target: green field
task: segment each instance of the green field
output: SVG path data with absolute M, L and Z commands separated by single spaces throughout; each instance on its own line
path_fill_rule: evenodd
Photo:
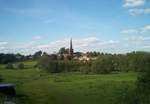
M 4 80 L 3 79 L 3 83 L 14 83 L 16 87 L 17 96 L 20 101 L 20 104 L 122 104 L 122 99 L 126 96 L 128 91 L 132 90 L 134 87 L 137 76 L 137 74 L 132 72 L 126 73 L 115 73 L 104 75 L 93 75 L 95 74 L 84 75 L 80 73 L 67 73 L 51 74 L 32 67 L 36 63 L 34 62 L 25 62 L 27 69 L 22 69 L 14 70 L 4 69 L 4 65 L 0 65 L 0 74 Z

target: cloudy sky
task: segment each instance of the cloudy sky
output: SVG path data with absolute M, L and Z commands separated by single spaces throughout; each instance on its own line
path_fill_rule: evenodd
M 42 50 L 51 53 L 57 51 L 62 47 L 69 47 L 69 40 L 72 36 L 73 40 L 73 46 L 75 49 L 75 51 L 96 51 L 114 53 L 123 53 L 133 51 L 150 51 L 150 0 L 0 0 L 0 52 L 7 53 L 14 53 L 31 54 L 38 50 Z

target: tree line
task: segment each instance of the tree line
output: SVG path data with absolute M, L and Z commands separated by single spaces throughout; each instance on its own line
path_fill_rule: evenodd
M 57 55 L 44 55 L 40 57 L 37 65 L 39 68 L 48 70 L 51 72 L 56 72 L 76 71 L 80 71 L 84 73 L 96 73 L 105 74 L 110 73 L 114 71 L 126 71 L 126 72 L 130 71 L 143 72 L 148 69 L 150 69 L 150 53 L 148 52 L 141 52 L 137 51 L 139 52 L 133 52 L 125 54 L 98 54 L 96 60 L 92 60 L 85 62 L 77 60 L 79 59 L 68 60 L 64 60 L 60 59 Z
M 11 53 L 4 54 L 6 53 L 0 53 L 0 64 L 5 64 L 18 62 L 22 61 L 31 60 L 35 60 L 41 57 L 42 56 L 42 52 L 44 54 L 46 54 L 44 51 L 44 53 L 42 51 L 38 51 L 36 52 L 32 55 L 23 55 L 19 53 L 15 54 Z
M 110 73 L 113 71 L 130 71 L 143 72 L 148 69 L 150 69 L 150 52 L 141 52 L 143 51 L 132 52 L 124 54 L 112 54 L 96 52 L 87 52 L 88 56 L 91 57 L 96 57 L 96 59 L 95 60 L 91 60 L 86 62 L 80 61 L 78 59 L 74 59 L 70 60 L 70 58 L 66 59 L 63 58 L 62 55 L 65 51 L 66 54 L 66 51 L 63 47 L 59 52 L 58 54 L 51 54 L 49 55 L 45 52 L 39 51 L 32 55 L 27 55 L 27 56 L 19 54 L 8 54 L 0 53 L 0 64 L 5 64 L 24 61 L 27 60 L 34 60 L 38 61 L 37 65 L 36 66 L 42 69 L 50 70 L 50 72 L 56 72 L 79 71 L 85 73 L 100 73 L 104 74 L 106 73 Z M 81 52 L 77 52 L 77 57 L 82 56 L 82 54 Z

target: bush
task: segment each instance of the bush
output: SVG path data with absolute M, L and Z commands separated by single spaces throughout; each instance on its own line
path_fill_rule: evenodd
M 105 57 L 100 57 L 92 63 L 92 72 L 99 74 L 106 74 L 110 73 L 114 70 L 114 66 L 113 63 L 114 65 L 113 61 L 112 56 L 103 56 Z
M 24 69 L 25 68 L 23 63 L 19 63 L 17 67 L 19 69 Z
M 14 69 L 14 68 L 13 64 L 9 63 L 4 67 L 7 69 Z
M 58 63 L 55 59 L 54 61 L 50 56 L 46 55 L 45 55 L 41 57 L 38 62 L 37 66 L 38 68 L 43 69 L 49 72 L 54 73 L 58 72 Z
M 47 71 L 52 73 L 67 72 L 75 71 L 79 71 L 79 69 L 82 65 L 82 63 L 77 61 L 69 60 L 71 61 L 67 60 L 60 60 L 52 59 L 50 56 L 46 55 L 44 56 L 42 56 L 38 62 L 37 66 L 39 67 L 37 68 L 43 69 Z
M 150 104 L 150 69 L 145 72 L 141 73 L 140 72 L 140 77 L 139 75 L 137 83 L 137 88 L 136 89 L 139 96 L 139 100 L 141 103 L 142 104 Z
M 86 65 L 85 66 L 81 66 L 80 68 L 80 72 L 84 74 L 89 74 L 91 71 L 91 67 Z
M 3 81 L 1 74 L 0 76 L 0 82 L 2 82 L 2 79 Z

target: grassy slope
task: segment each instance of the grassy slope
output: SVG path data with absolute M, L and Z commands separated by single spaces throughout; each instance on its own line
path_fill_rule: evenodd
M 116 103 L 121 104 L 118 99 L 119 99 L 125 96 L 127 91 L 133 88 L 134 87 L 134 83 L 136 79 L 136 73 L 124 73 L 105 75 L 82 75 L 79 73 L 72 73 L 50 74 L 40 71 L 36 69 L 32 68 L 21 70 L 11 70 L 3 69 L 1 65 L 0 68 L 0 73 L 5 80 L 3 81 L 6 82 L 15 83 L 18 96 L 22 99 L 23 103 L 30 104 L 118 104 Z M 29 62 L 25 64 L 29 65 L 27 66 L 32 66 L 34 62 Z

